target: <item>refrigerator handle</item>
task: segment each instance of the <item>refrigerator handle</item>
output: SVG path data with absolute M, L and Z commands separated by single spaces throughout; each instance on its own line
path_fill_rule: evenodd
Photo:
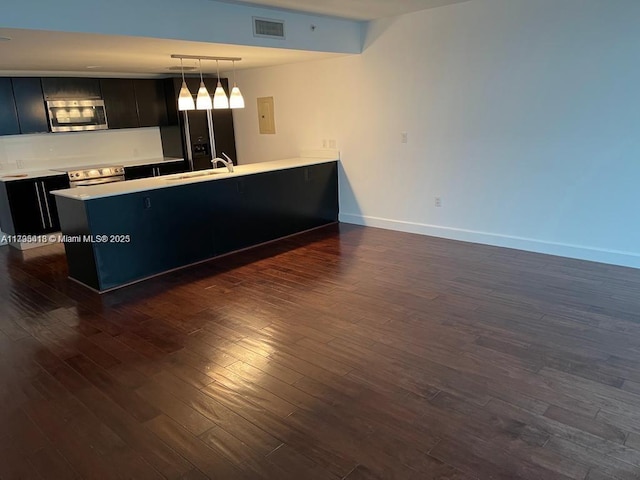
M 184 133 L 186 145 L 187 153 L 187 159 L 189 166 L 190 171 L 194 170 L 193 156 L 192 149 L 190 131 L 189 124 L 188 111 L 184 111 Z
M 211 161 L 218 156 L 215 141 L 215 134 L 213 121 L 212 114 L 212 110 L 207 110 L 208 132 L 211 149 Z

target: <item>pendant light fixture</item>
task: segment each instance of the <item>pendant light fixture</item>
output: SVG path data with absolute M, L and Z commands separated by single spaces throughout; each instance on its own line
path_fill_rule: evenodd
M 170 58 L 176 58 L 180 59 L 180 66 L 182 77 L 182 84 L 178 98 L 178 107 L 179 111 L 199 109 L 198 110 L 225 109 L 231 108 L 234 109 L 245 107 L 244 99 L 235 81 L 235 62 L 243 59 L 236 57 L 197 56 L 193 55 L 172 54 Z M 183 59 L 191 59 L 199 61 L 200 73 L 200 84 L 195 103 L 193 97 L 187 86 L 184 74 Z M 216 61 L 217 85 L 212 99 L 204 83 L 203 76 L 203 72 L 201 62 L 203 60 Z M 226 93 L 220 80 L 219 61 L 231 61 L 233 64 L 233 87 L 229 98 Z
M 184 75 L 183 60 L 184 59 L 180 58 L 181 63 L 182 83 L 178 98 L 178 111 L 194 110 L 195 106 L 193 97 L 186 84 Z
M 229 101 L 231 109 L 244 108 L 245 106 L 244 99 L 236 83 L 235 66 L 235 60 L 232 61 L 233 67 L 233 87 L 231 91 L 230 97 L 230 101 Z
M 212 101 L 208 91 L 204 83 L 202 71 L 201 61 L 199 58 L 200 76 L 201 80 L 199 89 L 197 94 L 196 103 L 196 108 L 199 110 L 212 110 Z
M 219 62 L 220 61 L 216 60 L 217 80 L 217 86 L 214 94 L 213 103 L 213 109 L 229 109 L 229 101 L 224 90 L 220 81 L 219 66 Z

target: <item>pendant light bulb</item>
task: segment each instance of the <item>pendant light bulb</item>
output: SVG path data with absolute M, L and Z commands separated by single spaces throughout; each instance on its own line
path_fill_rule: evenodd
M 199 58 L 200 76 L 201 80 L 199 89 L 197 94 L 196 103 L 196 108 L 199 110 L 212 110 L 212 101 L 208 91 L 204 83 L 201 64 L 201 60 Z
M 179 93 L 178 100 L 178 110 L 181 111 L 194 110 L 195 106 L 193 97 L 186 84 L 183 67 L 183 61 L 181 57 L 180 62 L 181 60 L 182 85 Z
M 235 83 L 230 95 L 230 108 L 235 109 L 244 108 L 245 106 L 244 99 L 239 89 Z
M 245 106 L 244 99 L 241 93 L 239 88 L 237 86 L 235 78 L 235 61 L 233 61 L 233 76 L 234 84 L 230 96 L 230 101 L 229 101 L 231 109 L 244 108 Z
M 220 81 L 219 64 L 218 60 L 216 60 L 217 78 L 218 78 L 217 85 L 216 89 L 214 93 L 213 104 L 214 109 L 229 109 L 229 101 Z

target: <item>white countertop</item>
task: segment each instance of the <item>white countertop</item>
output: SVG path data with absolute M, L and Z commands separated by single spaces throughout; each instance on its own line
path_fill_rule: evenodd
M 118 182 L 53 191 L 54 195 L 80 200 L 88 200 L 158 189 L 174 187 L 195 183 L 213 181 L 241 176 L 256 174 L 305 166 L 331 162 L 339 160 L 337 158 L 299 157 L 274 161 L 239 165 L 234 167 L 234 173 L 229 173 L 225 166 L 214 170 L 206 170 L 148 178 Z M 199 175 L 207 172 L 211 173 L 190 178 L 179 178 L 186 175 Z
M 12 181 L 30 179 L 54 176 L 65 175 L 65 173 L 51 170 L 14 170 L 5 172 L 0 170 L 0 182 L 8 182 Z
M 60 175 L 64 175 L 68 171 L 76 169 L 78 170 L 92 166 L 79 165 L 73 166 L 52 167 L 50 170 L 26 170 L 20 169 L 8 171 L 0 171 L 0 182 L 4 182 L 45 177 Z M 136 159 L 114 162 L 103 162 L 98 166 L 112 166 L 112 165 L 128 167 L 159 164 L 164 163 L 171 163 L 183 161 L 183 158 L 169 157 L 161 157 L 157 158 Z

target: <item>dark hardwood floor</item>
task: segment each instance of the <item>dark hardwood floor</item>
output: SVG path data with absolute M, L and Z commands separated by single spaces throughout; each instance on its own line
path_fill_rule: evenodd
M 623 480 L 640 478 L 640 271 L 624 268 L 349 225 L 337 225 L 192 267 L 100 296 L 68 280 L 63 249 L 57 245 L 23 253 L 0 247 L 0 479 L 148 478 L 223 479 L 554 479 Z

